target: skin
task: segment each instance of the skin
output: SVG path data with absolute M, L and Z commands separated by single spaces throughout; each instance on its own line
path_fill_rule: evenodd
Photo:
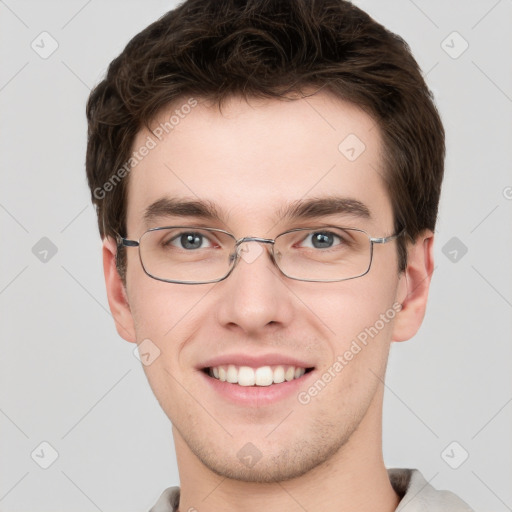
M 265 250 L 251 264 L 241 261 L 227 280 L 214 284 L 193 285 L 171 284 L 151 279 L 142 270 L 136 249 L 128 248 L 127 285 L 125 290 L 114 264 L 115 244 L 106 237 L 103 248 L 104 268 L 109 303 L 119 334 L 130 343 L 149 339 L 160 349 L 160 356 L 144 369 L 154 393 L 172 423 L 181 485 L 180 510 L 223 511 L 271 509 L 293 511 L 394 511 L 400 500 L 391 487 L 382 457 L 381 426 L 384 376 L 391 341 L 405 341 L 415 334 L 423 320 L 433 265 L 433 233 L 425 230 L 409 247 L 408 268 L 399 275 L 395 242 L 375 246 L 371 271 L 363 277 L 338 283 L 312 283 L 289 280 L 278 272 Z M 221 111 L 202 101 L 130 172 L 128 192 L 127 237 L 137 241 L 148 227 L 200 222 L 194 219 L 166 218 L 146 227 L 141 219 L 146 206 L 165 195 L 193 200 L 214 201 L 224 217 L 208 225 L 229 230 L 237 237 L 254 236 L 273 238 L 289 228 L 333 222 L 330 216 L 311 221 L 286 220 L 276 215 L 277 208 L 300 199 L 328 197 L 334 193 L 363 202 L 371 211 L 371 219 L 345 215 L 344 223 L 364 229 L 374 238 L 393 234 L 392 206 L 382 178 L 382 143 L 377 125 L 360 109 L 321 91 L 310 97 L 291 101 L 230 98 Z M 255 408 L 234 405 L 207 386 L 195 366 L 206 358 L 237 352 L 252 354 L 280 353 L 309 361 L 320 376 L 366 327 L 371 326 L 397 302 L 403 309 L 369 342 L 320 393 L 304 406 L 294 395 L 276 404 Z M 348 134 L 356 134 L 367 148 L 353 163 L 337 149 Z M 263 456 L 251 469 L 241 463 L 236 453 L 250 441 Z M 141 129 L 133 148 L 142 146 L 150 132 Z M 156 124 L 169 118 L 175 105 L 156 118 Z

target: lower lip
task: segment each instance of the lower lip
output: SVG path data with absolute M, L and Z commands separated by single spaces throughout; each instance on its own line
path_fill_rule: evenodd
M 291 396 L 296 396 L 301 389 L 305 389 L 311 377 L 316 371 L 312 370 L 297 379 L 267 386 L 241 386 L 237 384 L 229 383 L 209 376 L 204 371 L 200 371 L 201 375 L 206 381 L 208 385 L 223 397 L 239 405 L 251 407 L 256 407 L 274 404 Z

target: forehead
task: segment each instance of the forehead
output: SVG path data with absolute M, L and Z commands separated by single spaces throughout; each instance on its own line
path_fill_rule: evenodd
M 370 210 L 373 227 L 385 229 L 391 226 L 391 206 L 383 179 L 382 144 L 378 127 L 372 118 L 356 106 L 323 92 L 304 98 L 292 100 L 229 98 L 220 108 L 198 98 L 186 98 L 161 111 L 152 123 L 152 132 L 145 129 L 137 133 L 132 150 L 144 154 L 130 172 L 128 187 L 127 225 L 129 233 L 142 233 L 144 226 L 144 216 L 150 205 L 165 197 L 204 202 L 213 205 L 230 226 L 244 225 L 244 229 L 261 230 L 273 223 L 286 205 L 309 198 L 340 197 L 361 202 Z

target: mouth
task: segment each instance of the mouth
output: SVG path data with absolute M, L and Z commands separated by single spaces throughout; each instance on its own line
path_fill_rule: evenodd
M 206 367 L 201 370 L 209 377 L 223 382 L 244 387 L 266 387 L 276 385 L 301 379 L 306 374 L 314 370 L 314 367 L 304 367 L 289 365 L 266 365 L 257 367 L 245 366 L 240 366 L 231 364 L 216 366 Z

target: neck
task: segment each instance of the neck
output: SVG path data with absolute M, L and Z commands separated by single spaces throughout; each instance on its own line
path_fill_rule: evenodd
M 190 450 L 175 427 L 173 430 L 181 484 L 179 511 L 197 510 L 203 512 L 211 512 L 222 510 L 227 512 L 243 510 L 249 512 L 265 510 L 286 510 L 292 512 L 304 512 L 304 510 L 321 510 L 325 512 L 346 512 L 355 510 L 378 512 L 393 512 L 401 501 L 391 486 L 382 456 L 381 426 L 382 408 L 382 397 L 376 396 L 365 417 L 345 445 L 322 464 L 300 477 L 275 483 L 259 483 L 239 481 L 217 475 L 204 466 L 201 462 Z

